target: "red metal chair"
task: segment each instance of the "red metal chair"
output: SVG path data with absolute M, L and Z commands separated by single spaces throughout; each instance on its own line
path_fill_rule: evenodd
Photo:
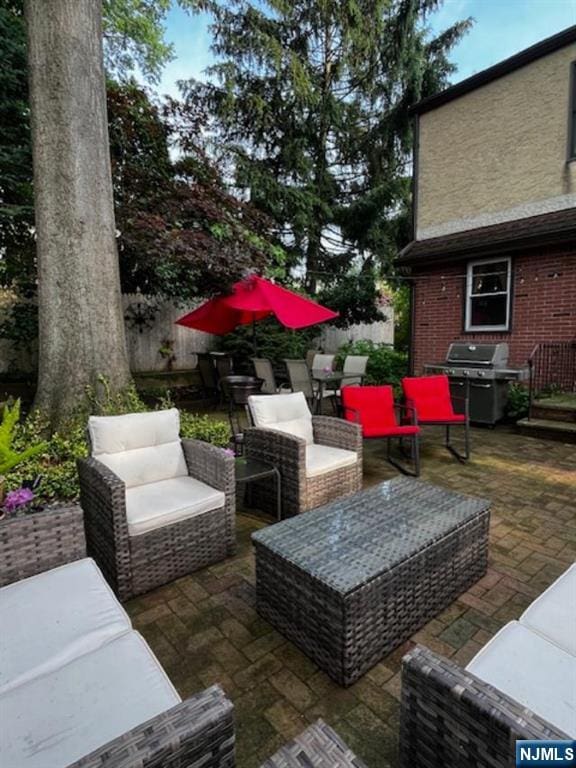
M 349 421 L 354 421 L 361 424 L 364 439 L 387 439 L 387 461 L 403 473 L 419 477 L 420 471 L 419 440 L 420 429 L 415 423 L 409 424 L 402 424 L 397 412 L 409 413 L 413 411 L 412 407 L 394 403 L 393 387 L 389 386 L 344 386 L 341 390 L 342 406 L 344 418 Z M 392 459 L 390 440 L 395 437 L 399 438 L 401 446 L 403 438 L 408 438 L 411 442 L 411 455 L 414 466 L 414 472 Z
M 468 460 L 470 455 L 469 415 L 469 408 L 468 397 L 464 398 L 453 397 L 450 392 L 448 376 L 444 375 L 435 375 L 420 377 L 406 377 L 402 381 L 406 404 L 414 409 L 415 421 L 418 425 L 437 425 L 446 426 L 446 437 L 445 446 L 459 461 L 464 462 Z M 462 425 L 464 429 L 464 454 L 459 453 L 452 445 L 450 439 L 450 427 L 454 425 Z M 464 413 L 456 413 L 452 404 L 455 400 L 464 402 Z

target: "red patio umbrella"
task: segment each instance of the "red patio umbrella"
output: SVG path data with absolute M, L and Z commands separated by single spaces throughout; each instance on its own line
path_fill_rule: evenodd
M 256 275 L 251 276 L 233 285 L 232 294 L 218 296 L 206 302 L 188 314 L 178 319 L 175 323 L 209 333 L 222 335 L 230 332 L 240 325 L 253 323 L 273 315 L 284 326 L 294 329 L 310 326 L 336 318 L 339 314 L 333 311 L 282 287 L 274 284 Z

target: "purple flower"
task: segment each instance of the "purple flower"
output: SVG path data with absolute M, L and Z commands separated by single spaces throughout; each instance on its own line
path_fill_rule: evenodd
M 224 453 L 230 456 L 235 457 L 235 452 L 233 449 L 229 448 L 225 448 L 224 450 L 223 448 Z
M 332 372 L 332 368 L 329 366 L 325 366 L 323 369 L 324 372 L 326 373 L 330 373 Z
M 19 489 L 11 491 L 7 493 L 4 502 L 4 509 L 9 513 L 15 512 L 18 508 L 27 504 L 32 501 L 35 497 L 34 493 L 28 488 L 19 488 Z

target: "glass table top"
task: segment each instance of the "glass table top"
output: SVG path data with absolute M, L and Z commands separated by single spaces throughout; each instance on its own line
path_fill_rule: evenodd
M 289 519 L 254 533 L 252 538 L 256 545 L 264 546 L 339 592 L 347 593 L 378 576 L 489 509 L 491 503 L 484 499 L 465 495 L 410 478 L 398 477 L 304 514 Z

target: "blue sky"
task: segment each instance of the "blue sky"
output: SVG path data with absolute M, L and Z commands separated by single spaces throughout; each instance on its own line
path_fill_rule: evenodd
M 472 29 L 454 50 L 451 58 L 458 68 L 453 77 L 453 83 L 463 79 L 527 47 L 540 40 L 576 23 L 576 0 L 445 0 L 443 7 L 428 20 L 433 31 L 437 32 L 447 27 L 455 21 L 471 16 L 476 20 Z M 211 63 L 209 21 L 206 15 L 190 16 L 175 6 L 168 15 L 166 34 L 167 40 L 174 45 L 176 58 L 166 66 L 158 89 L 159 93 L 178 94 L 176 83 L 179 79 L 202 78 L 203 70 Z

